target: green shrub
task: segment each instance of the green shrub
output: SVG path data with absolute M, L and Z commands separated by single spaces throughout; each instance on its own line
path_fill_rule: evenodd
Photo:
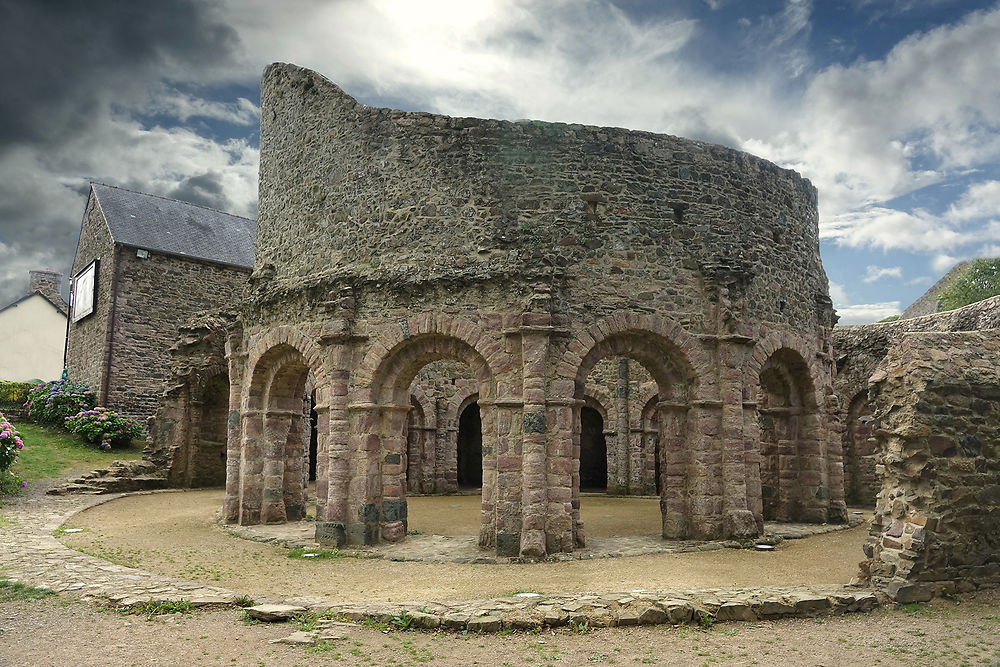
M 28 392 L 38 384 L 35 382 L 20 382 L 0 381 L 0 412 L 6 411 L 11 414 L 15 411 L 19 411 L 23 408 L 28 396 Z
M 141 433 L 141 429 L 137 422 L 129 418 L 121 416 L 108 408 L 98 407 L 90 410 L 83 410 L 75 415 L 65 418 L 66 428 L 79 435 L 88 443 L 99 445 L 102 449 L 109 450 L 113 447 L 120 447 L 127 446 L 133 438 L 138 437 Z
M 10 494 L 15 493 L 27 484 L 10 470 L 17 458 L 18 454 L 23 447 L 23 442 L 18 431 L 0 413 L 0 494 Z
M 63 424 L 67 417 L 73 416 L 82 411 L 93 408 L 96 403 L 96 397 L 92 389 L 88 385 L 81 383 L 72 383 L 67 380 L 58 380 L 40 384 L 32 388 L 29 392 L 23 407 L 27 408 L 27 415 L 30 420 L 38 423 L 55 424 Z
M 1000 294 L 1000 258 L 973 260 L 955 279 L 937 295 L 943 310 L 952 310 Z

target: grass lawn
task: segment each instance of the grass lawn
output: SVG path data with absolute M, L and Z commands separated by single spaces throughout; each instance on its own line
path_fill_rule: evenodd
M 32 480 L 57 477 L 86 471 L 107 465 L 117 459 L 127 460 L 141 458 L 142 443 L 134 441 L 127 449 L 116 449 L 106 452 L 95 446 L 81 442 L 76 436 L 62 429 L 27 423 L 14 423 L 15 427 L 21 434 L 24 445 L 12 470 L 20 477 L 30 484 Z

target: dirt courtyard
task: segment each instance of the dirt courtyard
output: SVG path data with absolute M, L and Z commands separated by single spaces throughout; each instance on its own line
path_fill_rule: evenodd
M 453 600 L 501 597 L 523 590 L 542 593 L 647 589 L 694 588 L 847 583 L 855 574 L 866 532 L 863 526 L 800 540 L 787 540 L 770 553 L 731 549 L 703 552 L 518 565 L 405 562 L 347 557 L 324 560 L 289 559 L 285 548 L 237 538 L 215 524 L 215 512 L 224 497 L 221 489 L 128 496 L 94 507 L 75 516 L 65 526 L 84 530 L 59 536 L 65 545 L 111 561 L 156 573 L 223 587 L 252 596 L 279 599 L 319 595 L 333 602 Z M 581 511 L 590 536 L 657 532 L 660 521 L 656 499 L 624 499 L 595 496 L 584 498 Z M 470 534 L 478 527 L 477 496 L 447 496 L 410 498 L 410 527 L 425 533 Z

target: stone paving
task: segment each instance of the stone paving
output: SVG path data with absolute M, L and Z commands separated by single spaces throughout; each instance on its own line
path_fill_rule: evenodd
M 286 601 L 329 616 L 452 630 L 491 631 L 565 625 L 596 627 L 662 623 L 701 622 L 708 617 L 722 621 L 802 616 L 872 610 L 886 599 L 870 591 L 843 586 L 788 587 L 782 588 L 715 589 L 554 594 L 521 593 L 512 597 L 487 600 L 333 604 L 322 598 L 294 598 Z M 117 565 L 66 548 L 52 535 L 68 518 L 82 510 L 122 496 L 116 495 L 99 497 L 70 495 L 20 497 L 3 509 L 9 524 L 0 528 L 0 574 L 5 578 L 128 608 L 149 600 L 186 600 L 197 606 L 235 604 L 236 592 Z M 592 557 L 627 555 L 636 543 L 642 549 L 642 537 L 631 540 L 593 540 Z M 426 553 L 441 552 L 444 541 L 429 538 L 410 540 Z M 823 527 L 789 527 L 791 533 L 824 532 Z M 696 548 L 723 548 L 723 543 L 709 543 Z M 258 537 L 272 540 L 279 539 L 260 530 Z M 386 552 L 383 557 L 394 558 L 397 554 Z M 687 542 L 678 548 L 692 550 Z M 610 545 L 615 541 L 633 546 Z

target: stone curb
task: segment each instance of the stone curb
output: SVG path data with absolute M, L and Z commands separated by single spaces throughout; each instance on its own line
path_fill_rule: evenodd
M 307 599 L 294 599 L 289 603 L 307 606 L 314 612 L 358 622 L 365 621 L 417 628 L 475 632 L 496 632 L 502 630 L 531 630 L 546 627 L 619 627 L 643 625 L 752 621 L 823 616 L 870 611 L 889 602 L 885 595 L 841 586 L 743 589 L 708 589 L 548 595 L 524 594 L 514 597 L 462 602 L 340 604 L 326 605 Z

